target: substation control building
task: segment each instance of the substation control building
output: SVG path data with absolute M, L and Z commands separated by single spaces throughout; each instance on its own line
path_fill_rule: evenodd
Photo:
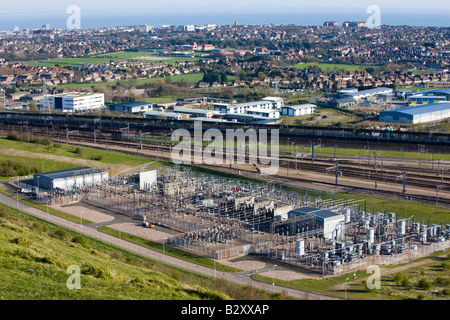
M 77 167 L 79 168 L 68 169 L 34 174 L 33 181 L 34 185 L 40 189 L 44 189 L 50 191 L 58 189 L 69 191 L 78 188 L 83 188 L 96 185 L 99 185 L 109 180 L 109 175 L 106 171 L 90 167 Z
M 314 216 L 317 226 L 321 230 L 323 230 L 319 236 L 323 236 L 324 239 L 333 240 L 338 240 L 343 237 L 344 233 L 344 229 L 345 219 L 344 215 L 331 211 L 324 209 L 317 208 L 311 207 L 301 207 L 288 212 L 288 217 L 307 215 Z

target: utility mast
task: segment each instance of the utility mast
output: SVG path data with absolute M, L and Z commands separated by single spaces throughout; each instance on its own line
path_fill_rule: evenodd
M 42 108 L 43 112 L 48 111 L 50 114 L 51 112 L 51 106 L 48 100 L 47 94 L 47 89 L 46 85 L 45 80 L 42 80 L 43 84 L 43 103 Z

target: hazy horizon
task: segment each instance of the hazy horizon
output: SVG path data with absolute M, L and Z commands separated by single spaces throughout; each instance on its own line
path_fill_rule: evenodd
M 125 3 L 115 0 L 111 1 L 101 0 L 92 1 L 80 0 L 76 2 L 71 0 L 36 2 L 29 0 L 23 0 L 2 5 L 0 12 L 0 30 L 10 30 L 17 26 L 21 29 L 36 29 L 45 24 L 50 24 L 50 28 L 59 28 L 66 29 L 66 21 L 70 15 L 66 11 L 69 6 L 76 5 L 81 9 L 81 29 L 147 24 L 157 26 L 165 24 L 174 25 L 183 25 L 187 24 L 202 25 L 209 23 L 221 25 L 232 24 L 236 21 L 240 24 L 277 24 L 320 25 L 329 20 L 337 21 L 340 25 L 344 21 L 366 21 L 371 14 L 367 12 L 367 8 L 372 5 L 377 5 L 381 10 L 381 25 L 400 25 L 449 27 L 450 4 L 444 4 L 439 0 L 430 0 L 426 2 L 399 0 L 394 2 L 386 0 L 372 1 L 362 0 L 358 1 L 342 0 L 338 4 L 330 0 L 317 0 L 313 3 L 304 1 L 280 0 L 275 3 L 264 0 L 239 0 L 230 0 L 226 2 L 215 2 L 200 0 L 192 0 L 188 2 L 179 0 L 171 0 L 169 5 L 157 1 L 131 0 Z

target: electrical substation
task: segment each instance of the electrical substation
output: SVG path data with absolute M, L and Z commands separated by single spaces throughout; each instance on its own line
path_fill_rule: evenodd
M 360 269 L 373 264 L 400 262 L 448 248 L 450 243 L 450 226 L 424 220 L 412 214 L 408 217 L 392 212 L 367 212 L 364 200 L 341 199 L 337 200 L 320 198 L 307 193 L 288 192 L 277 184 L 254 182 L 196 172 L 187 167 L 174 166 L 161 169 L 140 168 L 138 172 L 127 175 L 119 174 L 109 174 L 108 178 L 96 183 L 89 182 L 84 185 L 71 186 L 66 190 L 41 190 L 35 195 L 41 202 L 53 204 L 64 204 L 79 201 L 129 216 L 139 221 L 139 227 L 150 230 L 155 226 L 163 228 L 167 234 L 164 244 L 217 260 L 252 255 L 271 259 L 325 275 L 334 275 Z M 28 189 L 27 181 L 21 181 Z M 88 179 L 78 179 L 78 181 L 91 181 Z M 68 173 L 73 176 L 73 171 Z

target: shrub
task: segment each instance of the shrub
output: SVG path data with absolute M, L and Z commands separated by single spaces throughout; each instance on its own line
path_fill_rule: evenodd
M 30 166 L 25 164 L 23 161 L 16 162 L 16 161 L 9 160 L 5 160 L 0 163 L 0 176 L 8 177 L 15 176 L 21 176 L 28 175 L 31 173 L 37 172 L 36 168 L 32 167 L 30 172 Z
M 399 272 L 395 274 L 393 278 L 394 281 L 398 284 L 400 284 L 403 280 L 405 278 L 405 274 L 404 276 L 401 272 Z
M 441 295 L 450 295 L 450 289 L 443 289 L 441 293 L 443 294 Z
M 7 137 L 8 140 L 19 141 L 19 134 L 16 132 L 12 132 L 8 134 Z
M 124 260 L 123 254 L 120 252 L 111 252 L 109 255 L 111 258 L 122 261 L 123 260 Z
M 446 286 L 444 285 L 449 285 L 450 281 L 450 279 L 446 279 L 441 277 L 437 277 L 434 281 L 434 285 L 441 285 Z
M 427 279 L 423 278 L 421 279 L 420 279 L 417 285 L 418 287 L 422 289 L 427 290 L 431 289 L 433 286 Z
M 402 279 L 401 284 L 404 288 L 405 286 L 405 289 L 410 290 L 412 289 L 412 285 L 408 277 L 406 276 Z
M 6 207 L 0 206 L 0 217 L 2 217 L 7 218 L 9 215 L 6 209 L 4 208 Z
M 425 298 L 425 296 L 421 294 L 420 293 L 417 297 L 417 300 L 424 300 Z
M 68 233 L 67 231 L 62 229 L 57 229 L 59 230 L 56 230 L 53 236 L 58 239 L 61 240 L 66 240 L 68 237 Z
M 77 236 L 73 237 L 72 242 L 77 243 L 81 245 L 83 246 L 81 247 L 87 248 L 89 247 L 87 243 L 86 238 L 80 235 L 75 235 Z
M 84 274 L 94 276 L 92 277 L 103 279 L 108 278 L 108 274 L 102 268 L 98 267 L 85 263 L 84 262 L 81 268 L 81 273 Z
M 27 246 L 31 245 L 31 241 L 30 241 L 27 239 L 23 237 L 19 237 L 14 239 L 10 242 L 17 244 L 18 245 Z
M 101 155 L 96 155 L 92 157 L 92 160 L 100 161 L 103 160 L 103 156 Z
M 32 230 L 39 232 L 47 232 L 48 230 L 48 228 L 44 225 L 41 224 L 37 222 L 34 222 L 31 227 Z
M 83 150 L 79 147 L 76 147 L 74 151 L 74 153 L 80 156 L 84 155 L 83 154 Z
M 35 257 L 34 261 L 35 260 L 37 262 L 49 264 L 54 264 L 54 263 L 51 258 L 45 257 Z
M 174 280 L 180 281 L 181 277 L 181 273 L 178 271 L 174 271 L 171 276 Z

